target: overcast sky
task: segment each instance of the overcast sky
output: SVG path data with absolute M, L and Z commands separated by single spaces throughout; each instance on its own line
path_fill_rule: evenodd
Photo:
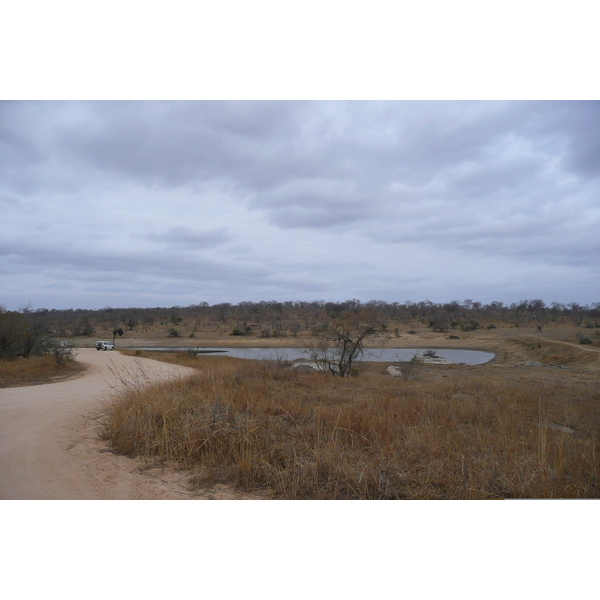
M 525 299 L 583 303 L 600 301 L 600 102 L 308 101 L 91 102 L 5 101 L 0 103 L 0 303 L 12 310 L 29 303 L 35 308 L 166 306 L 253 300 L 326 300 L 445 301 L 468 299 L 509 302 Z

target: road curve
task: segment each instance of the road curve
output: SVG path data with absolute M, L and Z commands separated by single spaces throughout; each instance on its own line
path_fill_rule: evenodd
M 111 453 L 107 445 L 98 437 L 98 419 L 111 395 L 126 381 L 162 379 L 190 373 L 190 369 L 153 360 L 124 356 L 117 352 L 99 352 L 93 349 L 79 349 L 77 358 L 89 367 L 83 376 L 59 383 L 15 388 L 0 389 L 0 499 L 179 499 L 186 496 L 182 477 L 161 467 L 151 471 L 139 461 Z

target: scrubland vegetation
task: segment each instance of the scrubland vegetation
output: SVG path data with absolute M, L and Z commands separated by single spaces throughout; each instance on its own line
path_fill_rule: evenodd
M 8 311 L 0 304 L 0 387 L 10 387 L 43 383 L 72 375 L 81 371 L 85 368 L 74 361 L 76 352 L 72 347 L 61 345 L 49 337 L 49 326 L 38 319 L 32 318 L 27 311 L 23 312 Z
M 211 357 L 168 356 L 169 361 L 177 360 L 200 367 L 199 373 L 180 381 L 125 389 L 110 408 L 103 435 L 118 453 L 175 460 L 194 474 L 192 480 L 198 488 L 224 481 L 246 491 L 260 490 L 269 497 L 293 499 L 423 499 L 562 498 L 599 496 L 600 388 L 597 382 L 572 380 L 557 370 L 553 381 L 536 380 L 528 370 L 510 373 L 491 367 L 420 367 L 420 373 L 408 379 L 387 377 L 382 367 L 370 366 L 357 377 L 341 378 L 319 373 L 298 373 L 279 361 L 270 363 Z
M 0 361 L 0 388 L 42 384 L 70 377 L 82 372 L 85 368 L 82 364 L 72 359 L 59 362 L 53 354 L 46 354 L 41 356 L 33 356 L 27 359 L 20 357 L 13 359 Z
M 204 302 L 184 307 L 178 306 L 167 308 L 105 308 L 96 310 L 72 309 L 67 310 L 23 309 L 20 314 L 30 323 L 46 329 L 50 335 L 60 338 L 74 338 L 83 342 L 88 338 L 110 339 L 116 332 L 125 342 L 129 337 L 162 339 L 193 345 L 195 340 L 222 340 L 247 342 L 286 339 L 286 343 L 298 343 L 318 330 L 328 326 L 339 316 L 367 310 L 386 327 L 391 338 L 416 327 L 433 332 L 460 336 L 464 333 L 495 327 L 545 327 L 551 325 L 567 324 L 576 327 L 581 337 L 572 336 L 574 342 L 600 346 L 600 302 L 588 305 L 552 303 L 548 306 L 541 300 L 524 300 L 510 304 L 499 302 L 483 303 L 471 300 L 455 301 L 447 303 L 419 302 L 387 302 L 376 300 L 363 303 L 355 299 L 342 302 L 285 302 L 271 301 L 209 304 Z

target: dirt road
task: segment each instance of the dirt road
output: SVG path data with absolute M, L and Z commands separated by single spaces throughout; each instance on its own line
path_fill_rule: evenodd
M 77 358 L 88 366 L 87 372 L 79 378 L 59 383 L 19 388 L 0 389 L 0 499 L 180 499 L 192 496 L 186 492 L 185 479 L 182 474 L 161 465 L 153 466 L 141 461 L 113 454 L 98 435 L 98 420 L 109 397 L 122 384 L 119 379 L 125 380 L 166 378 L 191 372 L 191 369 L 151 360 L 128 357 L 116 352 L 101 352 L 91 349 L 79 349 Z

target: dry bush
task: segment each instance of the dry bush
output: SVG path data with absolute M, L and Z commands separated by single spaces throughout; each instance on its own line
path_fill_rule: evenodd
M 67 377 L 83 371 L 85 368 L 82 364 L 73 360 L 69 360 L 59 363 L 54 355 L 48 354 L 40 356 L 32 356 L 28 358 L 24 358 L 20 357 L 14 360 L 4 360 L 0 361 L 0 388 L 41 384 L 56 380 L 58 378 Z
M 234 483 L 243 490 L 266 490 L 275 498 L 304 499 L 412 499 L 598 497 L 599 391 L 565 383 L 543 384 L 512 381 L 498 374 L 431 381 L 405 380 L 368 373 L 358 378 L 336 378 L 318 373 L 298 373 L 275 364 L 203 356 L 202 371 L 184 379 L 124 390 L 111 405 L 103 437 L 111 440 L 114 450 L 130 455 L 170 458 L 195 471 L 195 485 L 203 486 L 222 481 Z

